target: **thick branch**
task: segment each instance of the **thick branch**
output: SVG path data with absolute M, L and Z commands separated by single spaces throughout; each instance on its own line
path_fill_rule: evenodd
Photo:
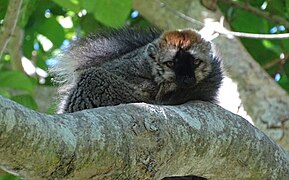
M 288 150 L 289 150 L 289 130 L 289 121 L 285 121 L 289 118 L 289 95 L 277 85 L 260 66 L 254 60 L 242 45 L 238 39 L 218 36 L 214 41 L 218 50 L 219 50 L 223 60 L 227 71 L 231 78 L 238 83 L 238 91 L 244 108 L 254 121 L 257 126 L 275 140 Z M 134 2 L 134 8 L 138 10 L 141 14 L 154 24 L 163 29 L 178 29 L 191 27 L 199 29 L 200 26 L 186 20 L 167 10 L 159 0 L 151 1 L 139 0 Z M 202 22 L 208 19 L 212 19 L 216 21 L 222 16 L 219 11 L 213 12 L 201 6 L 200 1 L 180 0 L 176 1 L 172 0 L 165 0 L 166 6 L 173 7 L 184 14 Z M 232 101 L 231 97 L 222 99 L 220 101 Z M 238 111 L 239 107 L 238 106 L 234 112 Z M 156 16 L 155 12 L 158 12 Z
M 10 38 L 13 33 L 17 23 L 19 15 L 22 2 L 22 0 L 10 0 L 7 11 L 5 17 L 3 26 L 1 30 L 0 43 L 0 59 L 5 49 Z
M 8 47 L 9 47 L 8 50 L 12 60 L 11 62 L 13 70 L 16 70 L 24 72 L 24 71 L 21 60 L 22 56 L 23 56 L 22 51 L 22 47 L 24 32 L 24 30 L 18 27 L 15 27 L 15 29 L 13 33 L 13 35 L 10 39 L 10 41 Z
M 50 116 L 31 111 L 15 103 L 0 97 L 0 167 L 5 170 L 29 179 L 33 178 L 56 179 L 86 179 L 90 178 L 99 179 L 160 179 L 166 176 L 177 175 L 197 175 L 214 179 L 218 178 L 237 179 L 285 179 L 289 177 L 289 155 L 265 135 L 242 118 L 227 111 L 216 105 L 202 102 L 198 102 L 177 106 L 156 106 L 145 104 L 132 104 L 101 108 L 69 114 Z

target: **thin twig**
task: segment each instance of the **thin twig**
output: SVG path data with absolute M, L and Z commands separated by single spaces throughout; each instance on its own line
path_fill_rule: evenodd
M 248 4 L 250 3 L 241 3 L 240 1 L 224 0 L 217 0 L 220 2 L 225 3 L 237 8 L 242 9 L 256 15 L 260 17 L 262 17 L 270 21 L 279 25 L 282 25 L 288 29 L 289 29 L 289 21 L 284 18 L 280 17 L 281 16 L 274 15 L 266 11 L 261 10 L 250 5 Z
M 5 50 L 10 38 L 14 31 L 17 23 L 18 21 L 19 16 L 22 3 L 22 0 L 10 0 L 6 13 L 2 29 L 1 28 L 0 45 L 0 58 L 1 58 L 4 51 Z
M 155 0 L 161 4 L 161 6 L 167 9 L 176 15 L 185 20 L 202 27 L 207 28 L 214 31 L 216 33 L 229 36 L 234 36 L 246 38 L 261 39 L 280 39 L 289 38 L 289 33 L 275 34 L 259 34 L 251 33 L 239 32 L 231 31 L 227 29 L 223 26 L 223 19 L 221 18 L 220 22 L 214 22 L 204 23 L 190 17 L 170 7 L 164 3 L 159 0 Z
M 277 64 L 279 64 L 283 65 L 287 62 L 289 61 L 289 54 L 285 54 L 283 59 L 278 58 L 270 61 L 270 62 L 262 66 L 264 69 L 268 69 L 272 67 Z

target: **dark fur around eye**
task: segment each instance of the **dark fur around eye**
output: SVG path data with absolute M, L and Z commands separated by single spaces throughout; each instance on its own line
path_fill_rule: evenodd
M 198 59 L 193 59 L 193 64 L 198 66 L 199 65 L 203 62 L 202 60 Z
M 173 68 L 175 64 L 173 61 L 168 61 L 164 63 L 166 64 L 165 65 L 170 68 Z

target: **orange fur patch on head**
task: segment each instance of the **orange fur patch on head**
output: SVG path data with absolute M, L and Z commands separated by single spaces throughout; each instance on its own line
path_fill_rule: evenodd
M 197 33 L 193 31 L 189 30 L 184 30 L 182 31 L 173 31 L 167 32 L 163 34 L 162 39 L 161 45 L 162 47 L 169 46 L 174 46 L 182 49 L 186 49 L 190 48 L 192 44 L 196 43 L 201 41 L 201 36 Z

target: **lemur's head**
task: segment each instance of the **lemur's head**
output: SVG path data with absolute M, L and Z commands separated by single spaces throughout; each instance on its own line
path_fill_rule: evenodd
M 158 84 L 166 83 L 170 83 L 175 84 L 175 87 L 188 88 L 193 87 L 209 75 L 212 70 L 213 53 L 210 42 L 204 40 L 196 31 L 190 30 L 184 30 L 182 31 L 175 31 L 165 32 L 160 38 L 153 42 L 148 45 L 146 50 L 147 56 L 153 64 L 153 72 L 155 80 Z

